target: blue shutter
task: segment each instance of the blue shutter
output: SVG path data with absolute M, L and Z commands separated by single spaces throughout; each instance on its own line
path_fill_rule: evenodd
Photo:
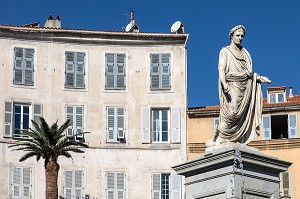
M 151 196 L 152 195 L 151 199 L 160 199 L 161 197 L 161 174 L 159 173 L 156 173 L 152 174 L 152 192 Z
M 180 143 L 181 137 L 180 129 L 181 127 L 181 121 L 180 112 L 180 108 L 172 108 L 171 115 L 172 113 L 172 142 L 175 143 Z
M 150 143 L 150 108 L 142 108 L 141 113 L 142 118 L 141 123 L 141 131 L 142 143 Z
M 161 83 L 161 87 L 162 89 L 166 89 L 170 88 L 170 54 L 161 54 L 160 71 Z
M 23 61 L 24 53 L 23 48 L 14 48 L 14 77 L 13 82 L 17 84 L 21 84 L 23 83 L 24 73 L 23 75 L 24 67 L 24 59 Z
M 271 140 L 272 136 L 271 135 L 271 120 L 269 115 L 267 116 L 263 116 L 262 119 L 262 126 L 263 124 L 262 133 L 262 139 L 265 140 Z
M 74 116 L 75 110 L 74 112 L 75 107 L 71 106 L 66 106 L 66 116 L 67 120 L 70 120 L 71 121 L 71 125 L 67 128 L 66 136 L 68 137 L 72 137 L 74 134 Z
M 171 199 L 181 199 L 181 178 L 183 178 L 179 175 L 175 174 L 171 174 L 171 197 L 172 195 Z
M 24 49 L 24 53 L 25 57 L 24 58 L 24 62 L 23 62 L 25 66 L 24 67 L 24 84 L 33 84 L 34 72 L 34 49 Z
M 115 83 L 114 82 L 114 74 L 115 66 L 114 68 L 115 62 L 115 58 L 114 54 L 107 54 L 105 55 L 106 59 L 106 65 L 105 82 L 105 87 L 108 88 L 114 88 Z
M 66 52 L 65 55 L 66 62 L 65 65 L 65 87 L 74 87 L 75 85 L 75 80 L 74 76 L 75 72 L 75 53 L 73 52 Z
M 116 54 L 117 57 L 116 58 L 117 61 L 116 66 L 117 67 L 115 71 L 116 71 L 115 78 L 115 84 L 116 88 L 121 88 L 125 89 L 125 74 L 126 76 L 125 71 L 125 54 Z
M 115 107 L 107 107 L 107 142 L 115 142 L 116 140 L 115 125 L 116 125 L 115 112 Z
M 159 54 L 151 54 L 150 57 L 150 85 L 151 89 L 159 89 L 160 87 L 160 73 L 159 64 L 160 60 L 159 58 Z
M 75 83 L 75 87 L 78 88 L 84 88 L 85 86 L 85 53 L 78 52 L 74 54 L 76 55 L 75 73 L 75 79 L 76 79 Z
M 125 109 L 122 107 L 116 107 L 116 112 L 115 110 L 116 115 L 115 117 L 117 118 L 117 122 L 116 122 L 117 124 L 115 128 L 116 130 L 117 128 L 117 137 L 121 139 L 124 139 L 125 137 Z
M 289 138 L 298 138 L 298 134 L 297 121 L 297 114 L 289 114 L 288 117 L 288 134 Z
M 4 137 L 12 137 L 12 129 L 13 113 L 13 103 L 11 102 L 5 102 L 5 108 L 4 106 L 5 111 L 4 116 Z
M 76 139 L 82 140 L 84 136 L 84 134 L 81 134 L 79 133 L 83 133 L 83 122 L 84 116 L 83 114 L 84 110 L 83 106 L 75 106 L 75 115 L 76 127 L 75 125 L 76 131 Z M 81 135 L 77 135 L 77 134 L 80 134 Z

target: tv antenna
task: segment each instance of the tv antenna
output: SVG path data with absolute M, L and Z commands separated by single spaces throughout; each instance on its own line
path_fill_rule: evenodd
M 136 25 L 134 16 L 134 12 L 133 8 L 130 12 L 130 18 L 126 18 L 129 19 L 130 19 L 130 23 L 128 24 L 127 25 L 125 29 L 126 32 L 133 32 L 138 33 L 140 30 L 138 26 Z

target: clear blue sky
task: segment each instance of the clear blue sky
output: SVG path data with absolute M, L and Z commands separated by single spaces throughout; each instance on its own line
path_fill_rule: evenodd
M 247 34 L 242 45 L 247 48 L 252 57 L 254 71 L 269 78 L 273 81 L 271 86 L 294 86 L 293 93 L 300 94 L 300 86 L 299 82 L 300 72 L 300 1 L 294 0 L 186 0 L 160 0 L 142 1 L 116 0 L 112 1 L 90 0 L 53 0 L 43 1 L 39 0 L 15 1 L 6 1 L 1 1 L 0 24 L 22 25 L 38 21 L 43 25 L 47 17 L 51 14 L 60 16 L 62 20 L 62 27 L 67 28 L 101 30 L 121 30 L 129 23 L 124 14 L 129 14 L 131 9 L 135 9 L 135 17 L 140 28 L 141 32 L 169 32 L 169 26 L 178 20 L 183 21 L 185 32 L 189 34 L 188 49 L 188 106 L 193 107 L 219 104 L 218 93 L 218 74 L 217 67 L 219 50 L 224 46 L 229 45 L 228 33 L 234 25 L 243 24 L 246 28 Z M 263 86 L 264 97 L 266 95 L 266 86 Z

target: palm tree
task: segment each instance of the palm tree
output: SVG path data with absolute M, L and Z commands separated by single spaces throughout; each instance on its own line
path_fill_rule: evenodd
M 22 134 L 28 136 L 29 139 L 23 140 L 19 140 L 9 146 L 15 148 L 12 150 L 18 150 L 26 152 L 19 160 L 21 162 L 31 157 L 35 157 L 38 162 L 42 156 L 44 160 L 44 164 L 46 181 L 46 199 L 58 199 L 58 188 L 57 183 L 58 173 L 60 166 L 58 163 L 58 156 L 64 156 L 68 158 L 72 158 L 70 152 L 81 153 L 85 153 L 81 148 L 83 147 L 88 148 L 88 145 L 81 142 L 75 141 L 75 135 L 70 138 L 65 137 L 65 132 L 71 124 L 71 120 L 67 120 L 62 126 L 58 127 L 57 121 L 50 127 L 42 116 L 39 124 L 32 120 L 34 128 L 30 128 L 29 131 L 22 131 Z M 81 135 L 86 133 L 80 133 Z

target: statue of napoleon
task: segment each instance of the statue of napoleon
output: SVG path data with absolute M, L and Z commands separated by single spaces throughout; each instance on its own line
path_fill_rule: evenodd
M 206 146 L 208 147 L 226 142 L 248 143 L 254 139 L 259 135 L 259 127 L 261 122 L 262 112 L 262 99 L 261 83 L 271 83 L 271 81 L 266 77 L 260 75 L 252 71 L 252 61 L 249 52 L 241 45 L 245 35 L 246 35 L 246 28 L 242 25 L 237 25 L 229 33 L 229 37 L 231 41 L 230 46 L 222 48 L 219 54 L 219 61 L 218 65 L 219 75 L 219 91 L 220 107 L 219 124 L 215 130 L 211 138 L 206 142 Z

